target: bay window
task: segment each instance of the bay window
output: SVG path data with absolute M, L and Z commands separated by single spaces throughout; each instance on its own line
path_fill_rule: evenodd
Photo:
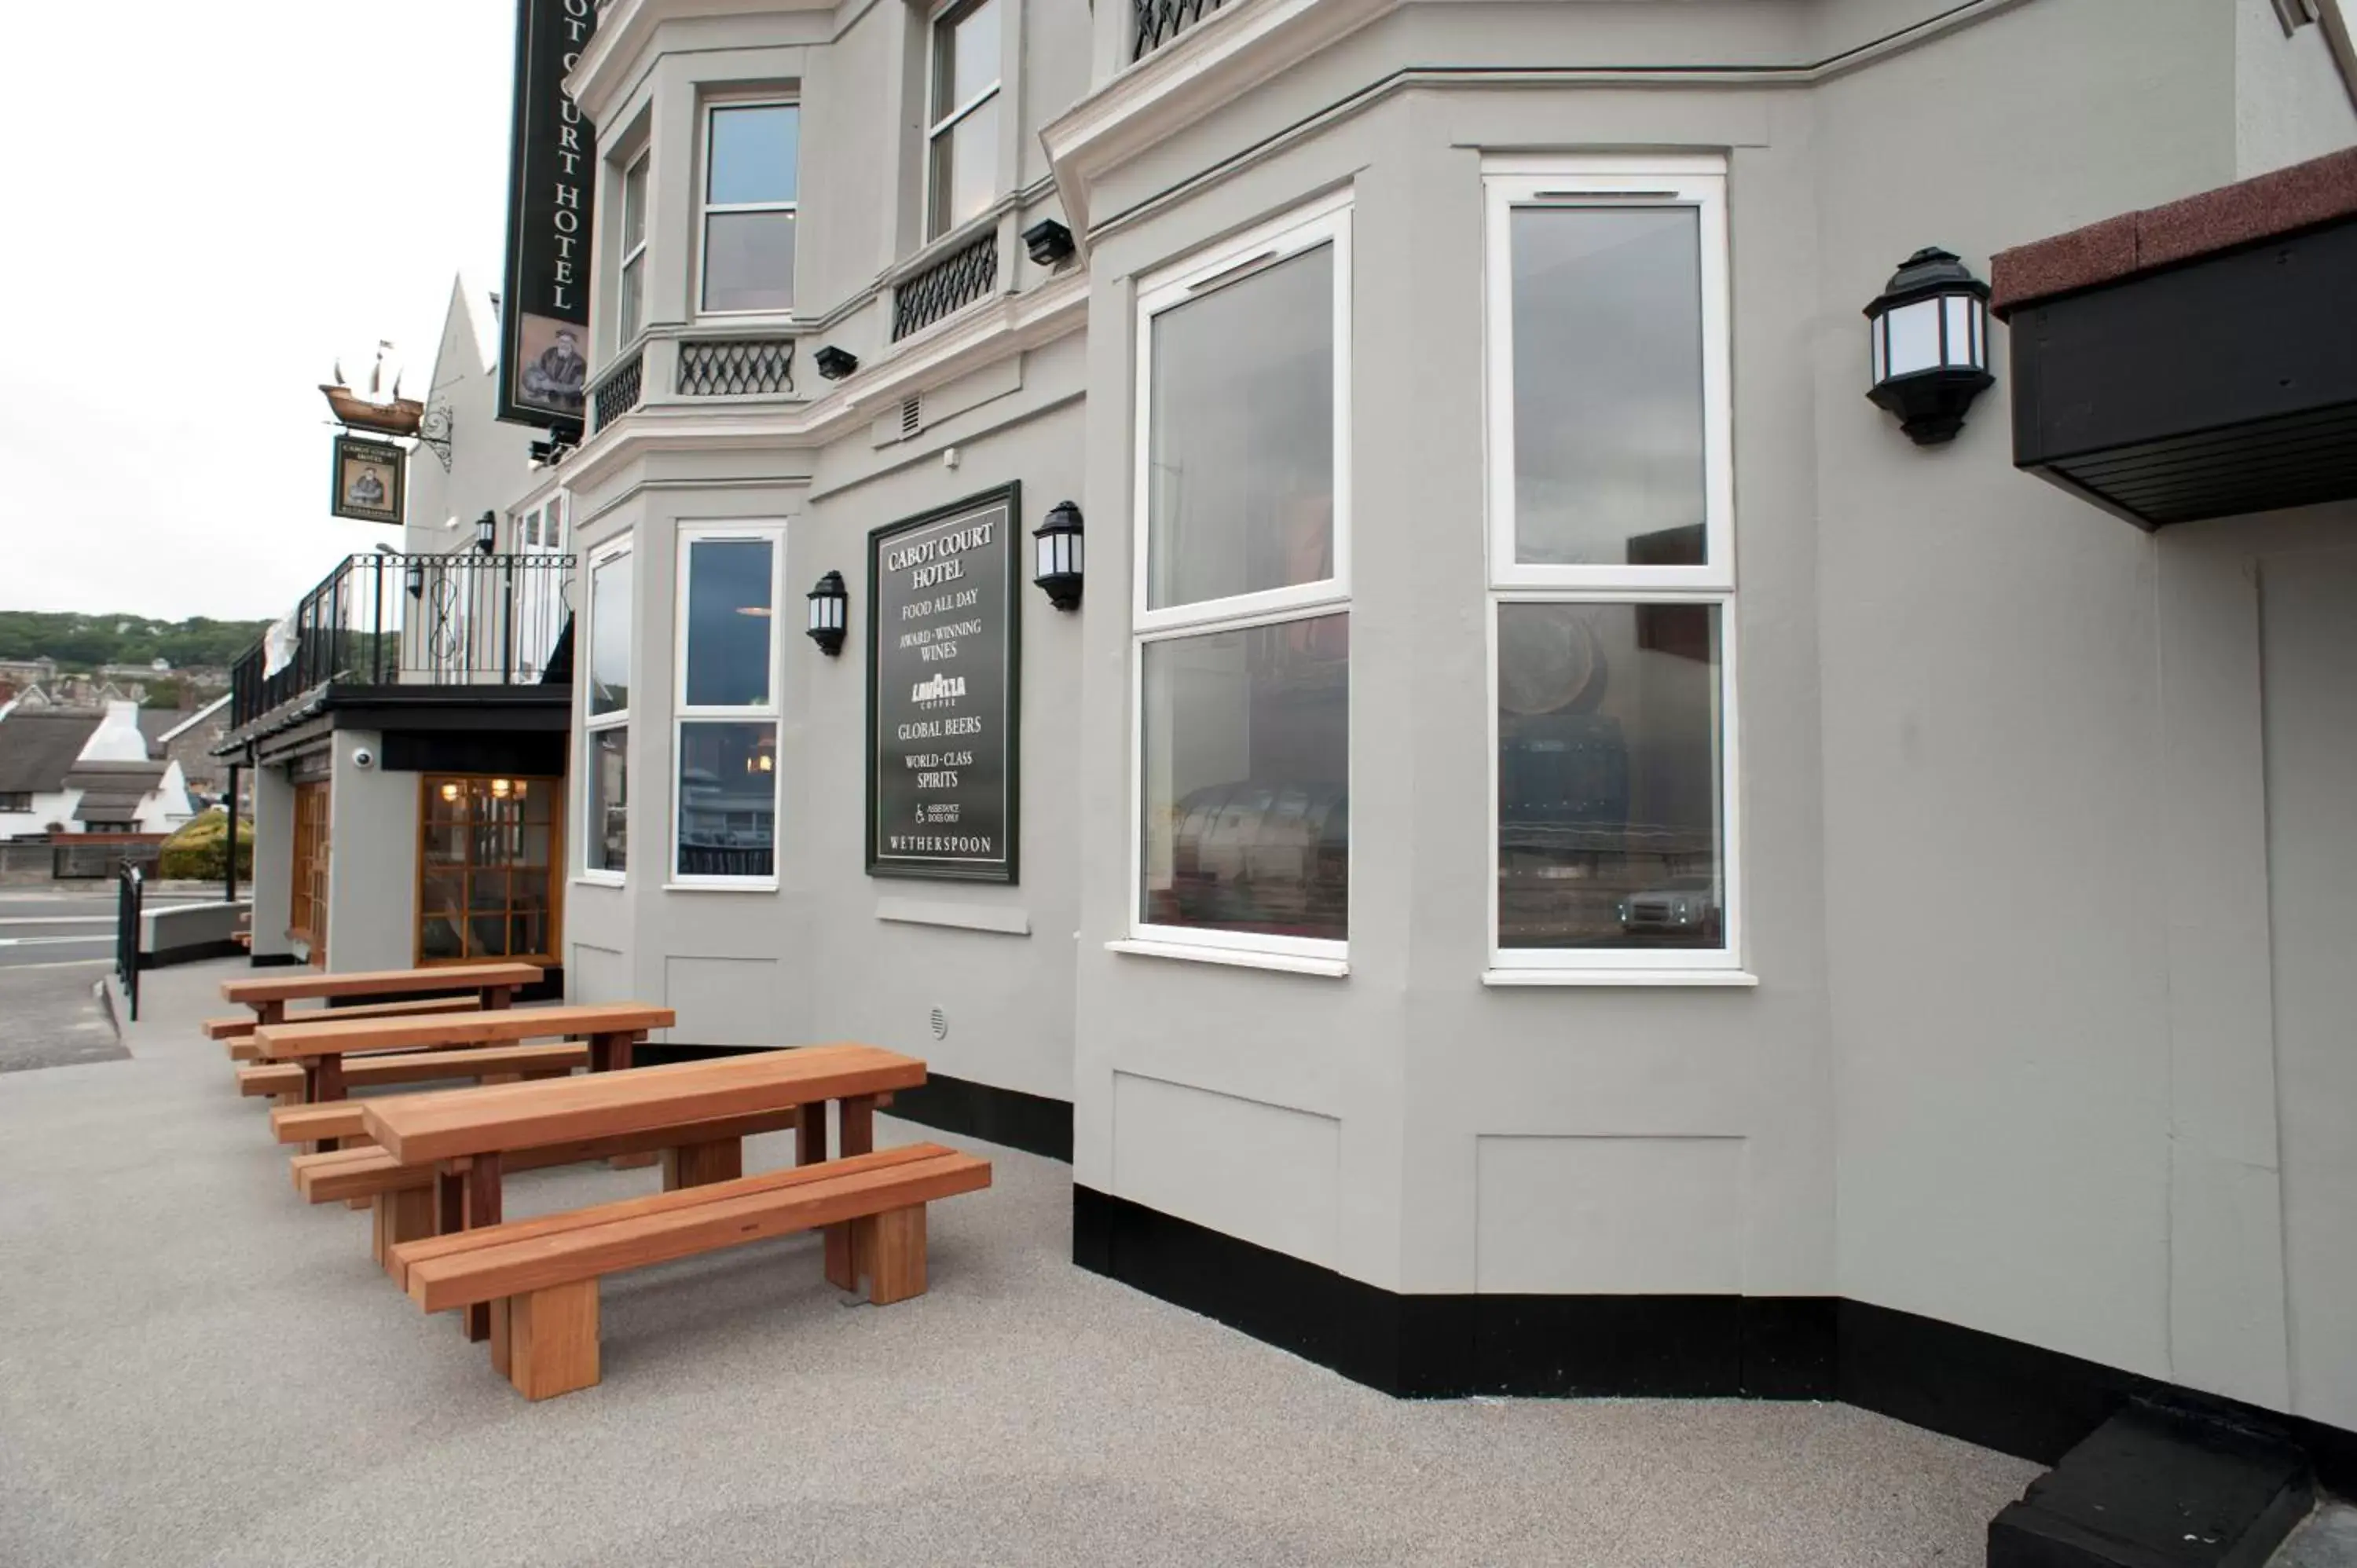
M 775 607 L 781 602 L 782 532 L 776 525 L 704 525 L 683 526 L 680 538 L 676 711 L 675 714 L 674 884 L 774 886 L 780 705 Z
M 927 123 L 927 239 L 937 238 L 988 209 L 997 193 L 999 165 L 999 98 L 1001 83 L 1000 0 L 955 0 L 936 14 L 931 24 Z
M 799 107 L 793 102 L 718 102 L 706 106 L 699 308 L 704 314 L 772 313 L 790 310 L 793 302 L 798 194 Z
M 1494 886 L 1491 912 L 1491 980 L 1618 981 L 1739 978 L 1733 658 L 1735 613 L 1723 163 L 1715 157 L 1638 158 L 1495 158 L 1485 168 L 1489 291 L 1488 404 Z
M 1144 283 L 1140 295 L 1135 606 L 1137 806 L 1133 935 L 1138 944 L 1297 961 L 1282 966 L 1340 970 L 1348 935 L 1350 727 L 1349 441 L 1350 209 L 1340 197 L 1254 231 Z
M 634 566 L 628 539 L 591 555 L 587 622 L 588 673 L 584 713 L 583 809 L 584 874 L 589 880 L 620 883 L 628 865 L 628 749 L 630 712 L 630 641 Z
M 618 344 L 626 347 L 636 338 L 644 322 L 643 315 L 646 256 L 648 155 L 642 152 L 628 168 L 622 180 L 621 267 L 619 277 Z

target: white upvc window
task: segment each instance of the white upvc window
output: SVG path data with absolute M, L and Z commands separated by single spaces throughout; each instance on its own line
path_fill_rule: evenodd
M 931 23 L 927 125 L 927 240 L 938 237 L 986 211 L 997 195 L 1000 157 L 1001 0 L 953 0 L 935 11 Z
M 1347 192 L 1293 213 L 1144 280 L 1138 300 L 1134 576 L 1132 918 L 1129 948 L 1340 973 L 1347 954 L 1350 863 L 1351 210 Z
M 1735 671 L 1736 625 L 1724 162 L 1717 157 L 1499 156 L 1485 163 L 1492 900 L 1489 979 L 1494 983 L 1742 983 Z
M 790 311 L 793 304 L 798 205 L 799 105 L 791 100 L 725 100 L 707 103 L 704 113 L 702 206 L 699 266 L 699 312 L 704 315 L 779 314 Z
M 634 565 L 630 535 L 593 552 L 589 561 L 584 693 L 582 789 L 583 876 L 587 880 L 619 886 L 626 879 L 629 837 L 628 781 Z
M 676 603 L 672 886 L 774 888 L 779 808 L 780 663 L 776 610 L 782 600 L 784 530 L 780 523 L 685 524 L 680 528 Z
M 626 347 L 637 338 L 644 325 L 644 293 L 647 240 L 647 201 L 650 156 L 643 151 L 628 166 L 622 179 L 620 248 L 622 256 L 618 299 L 618 346 Z

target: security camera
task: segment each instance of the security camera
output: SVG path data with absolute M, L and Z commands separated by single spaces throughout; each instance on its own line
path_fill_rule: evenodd
M 364 746 L 355 747 L 350 756 L 354 767 L 365 770 L 375 767 L 376 757 L 372 749 Z

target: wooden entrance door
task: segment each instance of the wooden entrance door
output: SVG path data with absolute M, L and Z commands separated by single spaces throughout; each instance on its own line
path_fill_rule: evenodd
M 324 780 L 294 786 L 294 822 L 289 937 L 308 943 L 310 966 L 325 969 L 327 959 L 329 854 L 328 819 L 329 784 Z

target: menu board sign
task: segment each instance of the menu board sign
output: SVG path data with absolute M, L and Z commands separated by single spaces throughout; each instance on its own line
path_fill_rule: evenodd
M 1017 881 L 1019 596 L 1017 592 L 1019 486 L 1013 485 L 877 530 L 868 537 L 868 756 L 866 864 L 869 875 L 1008 882 Z

